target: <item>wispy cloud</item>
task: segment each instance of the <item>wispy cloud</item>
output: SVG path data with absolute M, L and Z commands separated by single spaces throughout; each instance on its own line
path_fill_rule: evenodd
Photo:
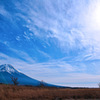
M 0 64 L 4 64 L 7 63 L 11 64 L 17 69 L 22 72 L 31 77 L 39 80 L 43 80 L 47 82 L 60 85 L 71 86 L 78 86 L 93 87 L 93 84 L 95 84 L 94 87 L 97 87 L 98 82 L 99 84 L 99 79 L 100 75 L 97 74 L 97 75 L 92 74 L 84 72 L 87 70 L 83 68 L 85 68 L 88 66 L 83 65 L 83 64 L 78 67 L 78 65 L 76 64 L 74 65 L 61 60 L 53 60 L 48 62 L 40 63 L 39 63 L 35 61 L 30 64 L 31 63 L 26 63 L 26 62 L 19 59 L 13 58 L 1 53 L 0 52 L 0 56 L 4 59 L 0 59 Z M 23 52 L 23 56 L 30 60 L 30 57 L 26 57 L 28 56 L 24 53 Z M 82 66 L 84 67 L 79 67 Z
M 4 7 L 5 6 L 0 6 L 0 14 L 6 17 L 9 17 L 10 14 L 9 13 Z
M 5 6 L 1 6 L 1 13 L 2 15 L 9 14 L 11 19 L 12 18 L 15 16 L 17 18 L 23 18 L 26 24 L 22 25 L 24 26 L 30 29 L 28 30 L 31 31 L 31 34 L 27 33 L 28 32 L 23 32 L 26 34 L 22 35 L 28 40 L 29 40 L 35 37 L 32 34 L 34 34 L 41 38 L 53 38 L 51 39 L 55 38 L 59 41 L 61 48 L 63 48 L 65 52 L 66 52 L 71 49 L 79 49 L 84 50 L 84 48 L 86 48 L 88 49 L 93 47 L 93 52 L 97 54 L 97 56 L 100 50 L 100 45 L 99 47 L 98 42 L 100 42 L 99 36 L 100 30 L 99 28 L 100 24 L 99 18 L 100 12 L 100 6 L 99 8 L 100 1 L 98 0 L 91 0 L 93 1 L 88 0 L 76 1 L 76 2 L 68 0 L 69 1 L 61 1 L 57 0 L 56 3 L 52 0 L 48 1 L 45 0 L 36 2 L 37 1 L 32 2 L 34 1 L 29 0 L 28 4 L 26 0 L 25 0 L 23 4 L 21 2 L 17 1 L 16 3 L 14 2 L 13 2 L 15 6 L 15 10 L 19 10 L 24 13 L 14 13 L 13 17 L 4 7 Z M 20 40 L 18 39 L 20 38 L 16 37 L 17 40 Z M 67 51 L 66 49 L 67 47 Z M 80 6 L 77 6 L 78 5 Z
M 100 1 L 96 0 L 97 1 L 91 0 L 93 1 L 88 0 L 76 1 L 76 2 L 68 0 L 69 1 L 61 1 L 57 0 L 56 3 L 52 0 L 48 1 L 44 0 L 42 1 L 34 2 L 34 6 L 32 5 L 32 1 L 29 1 L 28 4 L 25 0 L 23 4 L 22 4 L 19 2 L 16 3 L 16 9 L 18 9 L 25 13 L 25 15 L 21 14 L 18 14 L 19 17 L 24 18 L 27 23 L 25 26 L 33 33 L 30 34 L 34 34 L 37 36 L 41 38 L 54 38 L 58 39 L 59 42 L 62 49 L 65 49 L 62 51 L 66 52 L 74 49 L 75 50 L 83 50 L 83 52 L 85 52 L 84 49 L 85 47 L 88 50 L 93 47 L 94 49 L 91 50 L 95 53 L 90 52 L 93 54 L 91 55 L 95 55 L 99 53 L 98 51 L 100 51 L 100 46 L 98 45 L 99 39 L 99 31 L 100 33 L 99 26 L 100 22 L 98 21 L 100 20 L 98 16 L 99 16 L 99 7 Z M 25 35 L 25 38 L 30 39 L 29 33 L 28 36 Z M 25 9 L 22 8 L 24 7 Z M 80 6 L 77 6 L 78 5 Z M 32 36 L 31 37 L 32 39 Z

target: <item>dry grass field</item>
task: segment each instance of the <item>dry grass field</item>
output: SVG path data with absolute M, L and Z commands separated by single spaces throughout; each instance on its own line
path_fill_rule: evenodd
M 69 100 L 67 99 L 76 100 L 82 100 L 86 99 L 95 100 L 100 100 L 100 91 L 99 87 L 98 89 L 93 88 L 89 89 L 74 89 L 58 88 L 54 88 L 40 87 L 24 86 L 19 86 L 9 85 L 5 85 L 1 84 L 0 87 L 0 100 Z

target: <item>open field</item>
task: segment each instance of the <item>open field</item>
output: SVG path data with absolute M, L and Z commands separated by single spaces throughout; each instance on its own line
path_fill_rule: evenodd
M 26 86 L 22 86 L 6 85 L 2 85 L 4 84 L 0 85 L 0 100 L 65 100 L 69 99 L 74 100 L 82 100 L 86 99 L 95 100 L 100 100 L 100 91 L 99 87 L 98 89 L 93 88 L 89 89 L 71 89 L 59 88 L 55 88 L 39 87 Z

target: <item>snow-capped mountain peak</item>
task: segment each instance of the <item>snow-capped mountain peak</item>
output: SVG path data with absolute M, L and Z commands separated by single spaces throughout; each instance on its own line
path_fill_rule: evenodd
M 4 65 L 0 65 L 0 72 L 4 72 L 13 73 L 18 72 L 12 65 L 8 64 L 2 64 Z

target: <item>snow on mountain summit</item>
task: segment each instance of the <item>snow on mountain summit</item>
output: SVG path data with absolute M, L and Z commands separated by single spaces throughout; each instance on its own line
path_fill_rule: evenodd
M 8 64 L 2 64 L 4 65 L 0 65 L 0 72 L 4 72 L 13 73 L 18 72 L 12 65 Z

